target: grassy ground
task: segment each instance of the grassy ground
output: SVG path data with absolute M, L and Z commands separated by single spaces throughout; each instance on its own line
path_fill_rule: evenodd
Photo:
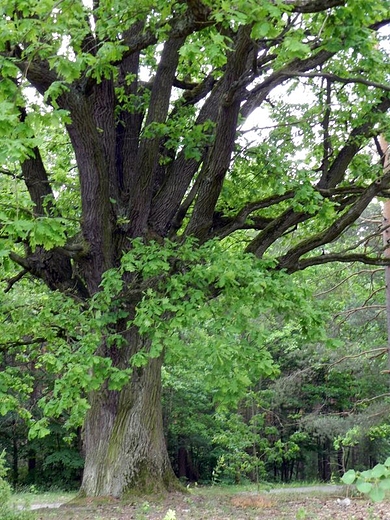
M 343 496 L 315 491 L 301 493 L 293 489 L 282 494 L 253 491 L 253 488 L 233 488 L 216 486 L 211 488 L 194 488 L 187 494 L 171 494 L 164 497 L 146 497 L 125 501 L 110 499 L 88 499 L 72 501 L 73 494 L 17 495 L 16 500 L 19 505 L 25 503 L 42 505 L 65 502 L 59 509 L 40 509 L 35 512 L 35 520 L 239 520 L 390 520 L 390 500 L 379 504 L 373 504 L 360 497 L 352 497 L 350 505 L 344 505 L 336 500 L 346 497 Z

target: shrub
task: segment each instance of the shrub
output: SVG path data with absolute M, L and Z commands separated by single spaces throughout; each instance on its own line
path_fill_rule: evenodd
M 34 514 L 28 511 L 19 511 L 14 508 L 11 504 L 11 498 L 12 492 L 10 484 L 4 479 L 7 473 L 7 470 L 5 462 L 5 450 L 0 455 L 0 520 L 32 520 L 36 517 Z

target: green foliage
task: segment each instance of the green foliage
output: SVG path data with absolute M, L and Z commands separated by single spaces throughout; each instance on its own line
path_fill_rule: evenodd
M 163 519 L 164 520 L 176 520 L 176 514 L 174 510 L 170 509 L 169 508 L 165 515 Z
M 16 305 L 17 293 L 11 294 L 4 300 L 2 311 L 8 317 L 3 328 L 3 342 L 12 341 L 14 337 L 28 338 L 8 350 L 14 361 L 5 366 L 0 376 L 0 390 L 2 394 L 2 414 L 14 410 L 32 422 L 30 436 L 36 438 L 49 433 L 46 418 L 32 420 L 31 414 L 24 405 L 32 391 L 34 378 L 19 361 L 29 359 L 35 370 L 44 370 L 49 377 L 47 390 L 38 402 L 45 415 L 56 418 L 66 414 L 65 426 L 71 428 L 81 425 L 88 406 L 86 396 L 89 391 L 98 390 L 107 380 L 110 389 L 120 390 L 128 381 L 133 366 L 142 366 L 165 350 L 168 359 L 177 360 L 183 357 L 208 360 L 204 372 L 204 385 L 215 390 L 214 399 L 222 407 L 230 406 L 243 396 L 247 388 L 261 376 L 273 377 L 278 371 L 265 346 L 269 334 L 268 325 L 272 313 L 283 316 L 285 320 L 297 323 L 304 335 L 321 334 L 321 316 L 308 304 L 306 291 L 302 290 L 284 273 L 274 273 L 268 270 L 268 264 L 246 255 L 227 250 L 215 240 L 199 247 L 191 239 L 181 245 L 167 241 L 163 247 L 155 242 L 146 245 L 140 240 L 134 240 L 132 249 L 123 256 L 121 266 L 104 274 L 100 290 L 87 306 L 59 293 L 50 294 L 42 288 L 20 306 Z M 121 368 L 114 366 L 109 358 L 97 354 L 101 338 L 105 337 L 108 344 L 120 348 L 125 340 L 116 324 L 125 319 L 126 329 L 135 326 L 152 344 L 133 355 L 128 367 Z M 125 302 L 132 290 L 132 284 L 124 284 L 124 278 L 137 272 L 137 284 L 141 278 L 145 288 L 134 317 L 129 321 Z M 249 366 L 246 359 L 253 360 Z
M 266 318 L 261 326 L 258 320 L 261 315 L 269 313 L 271 309 L 289 319 L 298 319 L 305 330 L 320 331 L 319 317 L 314 309 L 309 309 L 294 283 L 282 273 L 272 274 L 267 269 L 267 265 L 252 258 L 235 253 L 231 254 L 216 242 L 211 242 L 199 248 L 194 248 L 190 241 L 180 247 L 168 243 L 163 250 L 154 243 L 145 249 L 139 242 L 123 259 L 123 270 L 141 272 L 145 279 L 161 271 L 170 272 L 169 257 L 184 265 L 178 274 L 172 274 L 157 287 L 147 289 L 143 299 L 137 308 L 137 314 L 134 320 L 140 331 L 152 338 L 152 346 L 147 356 L 157 355 L 166 348 L 168 358 L 177 359 L 182 355 L 207 359 L 204 380 L 206 385 L 212 385 L 217 392 L 214 397 L 221 405 L 236 401 L 250 384 L 258 378 L 260 374 L 268 376 L 275 374 L 275 368 L 269 355 L 262 346 L 267 335 Z M 145 352 L 141 352 L 133 360 L 133 364 L 146 362 Z M 300 301 L 302 313 L 293 315 L 294 301 Z M 189 345 L 193 344 L 196 349 L 187 348 L 183 351 L 183 338 Z M 251 357 L 252 367 L 246 367 L 244 360 Z M 228 375 L 235 374 L 233 379 L 226 379 Z M 200 327 L 194 328 L 194 320 Z M 218 390 L 214 386 L 217 380 Z M 216 297 L 209 299 L 214 293 Z
M 1 485 L 0 492 L 0 499 L 1 497 L 0 504 L 2 504 L 7 505 L 9 502 L 11 494 L 11 488 L 10 486 L 4 479 L 7 473 L 7 470 L 5 466 L 5 453 L 3 450 L 0 456 L 0 487 Z
M 58 449 L 46 457 L 43 463 L 43 468 L 47 474 L 50 474 L 52 480 L 51 484 L 55 486 L 56 482 L 64 490 L 64 483 L 71 483 L 74 478 L 75 473 L 80 473 L 84 465 L 84 461 L 80 455 L 75 449 L 64 448 L 62 449 Z
M 35 515 L 27 511 L 18 511 L 10 504 L 11 494 L 11 487 L 5 479 L 7 472 L 5 464 L 5 452 L 3 451 L 0 455 L 0 516 L 1 520 L 33 520 L 35 517 Z
M 239 413 L 235 414 L 227 414 L 217 413 L 215 417 L 215 431 L 213 437 L 213 443 L 216 447 L 216 451 L 220 453 L 217 463 L 213 471 L 213 483 L 222 482 L 220 481 L 238 484 L 247 478 L 256 481 L 262 480 L 266 478 L 265 461 L 268 457 L 264 456 L 268 445 L 267 439 L 262 434 L 262 430 L 263 414 L 255 415 L 249 422 L 245 422 L 243 418 Z
M 384 464 L 378 464 L 371 469 L 360 472 L 352 469 L 348 471 L 343 475 L 342 480 L 344 483 L 350 485 L 355 484 L 358 491 L 366 495 L 375 502 L 382 501 L 385 497 L 386 491 L 390 490 L 390 458 L 387 458 Z

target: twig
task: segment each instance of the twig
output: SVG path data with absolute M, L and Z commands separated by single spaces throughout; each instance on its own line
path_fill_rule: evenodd
M 340 282 L 331 288 L 325 291 L 315 294 L 314 297 L 320 297 L 329 293 L 333 291 L 354 276 L 365 273 L 371 273 L 373 274 L 377 272 L 382 272 L 383 268 L 379 269 L 375 269 L 375 270 L 364 269 L 360 270 L 348 276 Z
M 388 85 L 372 81 L 367 80 L 362 78 L 344 78 L 335 74 L 327 73 L 301 73 L 297 72 L 295 73 L 290 71 L 287 73 L 280 72 L 290 77 L 299 76 L 297 77 L 314 78 L 316 77 L 321 78 L 325 78 L 331 81 L 336 82 L 345 83 L 343 84 L 357 83 L 373 87 L 378 88 L 385 91 L 390 91 L 390 85 Z
M 373 401 L 377 399 L 379 399 L 385 397 L 390 397 L 390 393 L 386 393 L 378 395 L 377 395 L 371 398 L 366 398 L 355 402 L 355 405 L 359 405 L 364 403 Z
M 343 356 L 343 357 L 332 363 L 323 364 L 328 367 L 332 367 L 348 359 L 354 359 L 362 356 L 367 354 L 374 353 L 375 351 L 376 355 L 373 357 L 376 357 L 387 352 L 387 347 L 379 347 L 381 348 L 377 348 L 366 351 L 361 352 L 356 354 Z
M 364 300 L 363 306 L 367 306 L 366 305 L 371 299 L 375 294 L 385 289 L 387 287 L 385 286 L 381 286 L 381 287 L 372 292 L 365 301 Z
M 350 315 L 356 312 L 369 309 L 385 309 L 386 306 L 384 305 L 371 305 L 369 306 L 364 306 L 356 307 L 352 309 L 348 309 L 344 311 L 341 311 L 334 316 L 337 317 L 338 317 L 343 314 Z

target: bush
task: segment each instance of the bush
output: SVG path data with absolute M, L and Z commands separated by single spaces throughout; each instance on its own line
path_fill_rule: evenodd
M 36 516 L 34 514 L 28 511 L 19 511 L 14 508 L 11 504 L 11 498 L 12 492 L 10 484 L 4 479 L 7 473 L 7 470 L 5 462 L 5 450 L 0 455 L 0 520 L 33 520 Z

